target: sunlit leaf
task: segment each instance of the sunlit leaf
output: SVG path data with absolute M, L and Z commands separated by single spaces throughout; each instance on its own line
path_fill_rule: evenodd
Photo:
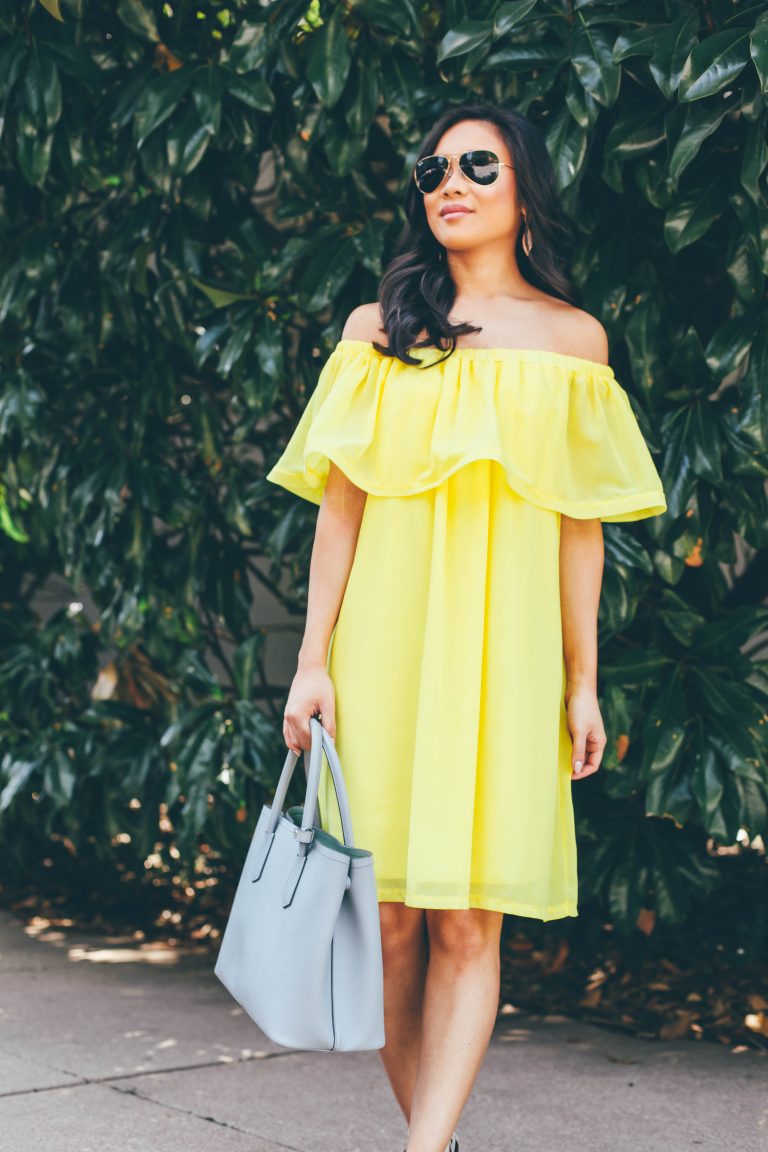
M 749 30 L 742 28 L 735 28 L 715 33 L 696 45 L 691 52 L 680 74 L 679 97 L 680 101 L 690 101 L 713 95 L 734 81 L 747 64 L 749 47 Z

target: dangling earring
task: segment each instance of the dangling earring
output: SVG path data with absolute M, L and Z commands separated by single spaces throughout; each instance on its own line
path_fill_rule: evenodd
M 531 231 L 526 218 L 524 215 L 525 229 L 522 239 L 522 247 L 526 257 L 529 257 L 533 246 L 533 239 Z
M 441 263 L 444 257 L 444 250 L 441 246 L 438 251 L 438 261 Z

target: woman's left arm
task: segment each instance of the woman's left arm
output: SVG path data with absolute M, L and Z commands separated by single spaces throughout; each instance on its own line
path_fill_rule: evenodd
M 559 570 L 564 662 L 566 671 L 565 702 L 568 726 L 572 741 L 572 779 L 582 779 L 598 770 L 606 742 L 606 736 L 597 698 L 597 620 L 604 561 L 604 546 L 601 520 L 597 519 L 576 519 L 561 514 Z

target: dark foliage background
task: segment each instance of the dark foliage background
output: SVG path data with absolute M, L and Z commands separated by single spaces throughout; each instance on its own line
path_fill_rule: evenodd
M 263 480 L 295 423 L 351 308 L 372 298 L 401 223 L 399 203 L 420 136 L 446 105 L 472 96 L 512 102 L 544 131 L 567 207 L 578 228 L 575 268 L 583 305 L 608 328 L 613 368 L 627 390 L 663 477 L 670 512 L 645 522 L 605 526 L 606 568 L 600 618 L 600 698 L 609 739 L 601 773 L 576 789 L 583 908 L 630 936 L 678 925 L 731 884 L 743 935 L 756 955 L 767 934 L 764 839 L 768 833 L 766 605 L 768 562 L 767 114 L 768 18 L 764 3 L 523 0 L 512 2 L 171 0 L 0 0 L 0 367 L 0 563 L 0 833 L 6 880 L 56 881 L 102 896 L 113 888 L 199 894 L 235 872 L 285 755 L 279 719 L 288 685 L 268 682 L 264 655 L 280 639 L 259 623 L 253 595 L 270 591 L 292 613 L 301 634 L 314 509 Z M 68 590 L 54 615 L 39 611 L 40 596 L 56 582 Z

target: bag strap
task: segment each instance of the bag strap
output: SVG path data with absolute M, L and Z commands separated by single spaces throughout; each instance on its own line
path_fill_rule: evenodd
M 323 750 L 328 761 L 342 825 L 343 842 L 347 846 L 354 847 L 354 840 L 350 808 L 342 771 L 334 741 L 319 720 L 314 716 L 309 719 L 312 743 L 309 753 L 309 764 L 301 830 L 296 830 L 302 843 L 311 844 L 312 820 L 317 810 L 319 786 Z M 266 830 L 267 835 L 274 833 L 281 815 L 294 769 L 300 755 L 289 748 L 276 789 Z
M 351 811 L 343 773 L 334 740 L 326 730 L 322 727 L 323 745 L 330 770 L 341 821 L 343 842 L 346 846 L 355 847 Z

